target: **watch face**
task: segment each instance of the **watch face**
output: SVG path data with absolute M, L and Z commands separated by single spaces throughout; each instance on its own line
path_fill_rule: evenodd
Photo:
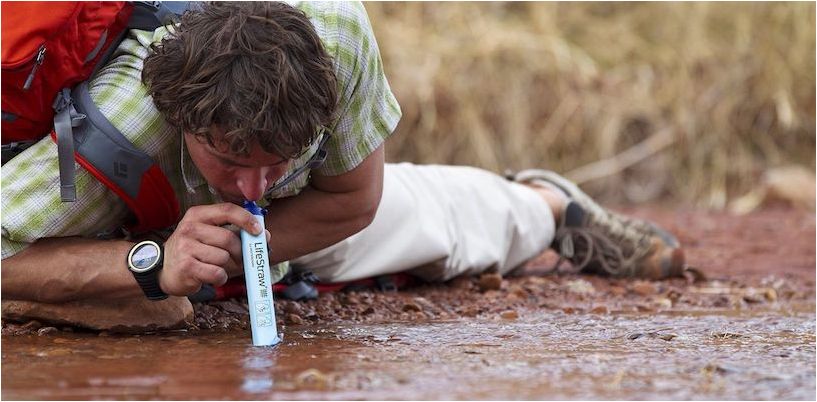
M 160 253 L 158 246 L 150 241 L 137 246 L 132 252 L 130 259 L 130 264 L 133 270 L 137 272 L 143 272 L 155 266 L 159 259 Z

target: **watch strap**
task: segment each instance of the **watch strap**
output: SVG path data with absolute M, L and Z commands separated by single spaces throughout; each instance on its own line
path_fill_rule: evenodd
M 169 296 L 161 290 L 158 279 L 158 273 L 161 268 L 157 269 L 153 269 L 148 272 L 142 273 L 133 273 L 136 280 L 147 298 L 154 301 L 163 300 Z

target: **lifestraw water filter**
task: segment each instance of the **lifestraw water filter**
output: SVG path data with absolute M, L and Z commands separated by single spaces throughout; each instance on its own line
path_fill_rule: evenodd
M 240 235 L 241 239 L 244 270 L 253 343 L 254 346 L 267 346 L 276 345 L 281 340 L 278 334 L 273 301 L 273 288 L 271 280 L 267 242 L 264 229 L 256 236 L 241 229 Z M 254 215 L 260 225 L 264 228 L 264 210 L 252 201 L 245 201 L 243 207 Z

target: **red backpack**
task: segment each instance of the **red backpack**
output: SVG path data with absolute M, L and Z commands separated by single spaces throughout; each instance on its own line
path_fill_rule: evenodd
M 58 148 L 62 201 L 76 201 L 74 182 L 74 159 L 123 199 L 135 215 L 136 220 L 127 226 L 136 232 L 167 227 L 175 223 L 179 214 L 179 206 L 171 187 L 163 173 L 148 155 L 136 148 L 101 114 L 88 95 L 86 80 L 105 63 L 129 29 L 156 29 L 176 14 L 159 2 L 2 2 L 2 132 L 3 164 L 50 133 Z

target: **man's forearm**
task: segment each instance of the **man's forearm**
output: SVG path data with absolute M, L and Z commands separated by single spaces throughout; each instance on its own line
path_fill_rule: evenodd
M 338 177 L 313 177 L 312 184 L 297 196 L 273 201 L 268 208 L 269 212 L 266 218 L 267 228 L 271 234 L 270 247 L 270 262 L 287 261 L 330 246 L 360 231 L 371 223 L 377 210 L 382 193 L 384 162 L 384 150 L 381 146 L 352 171 Z
M 104 241 L 74 237 L 42 239 L 23 251 L 2 261 L 1 275 L 2 291 L 4 299 L 24 300 L 55 303 L 92 298 L 115 298 L 137 296 L 142 293 L 133 276 L 128 270 L 125 262 L 128 251 L 133 243 L 122 240 Z
M 338 194 L 326 193 L 312 189 L 306 189 L 296 197 L 278 200 L 271 204 L 266 219 L 267 229 L 271 232 L 270 249 L 270 261 L 275 263 L 290 260 L 327 247 L 348 237 L 367 227 L 376 212 L 377 202 L 363 201 L 352 194 Z

